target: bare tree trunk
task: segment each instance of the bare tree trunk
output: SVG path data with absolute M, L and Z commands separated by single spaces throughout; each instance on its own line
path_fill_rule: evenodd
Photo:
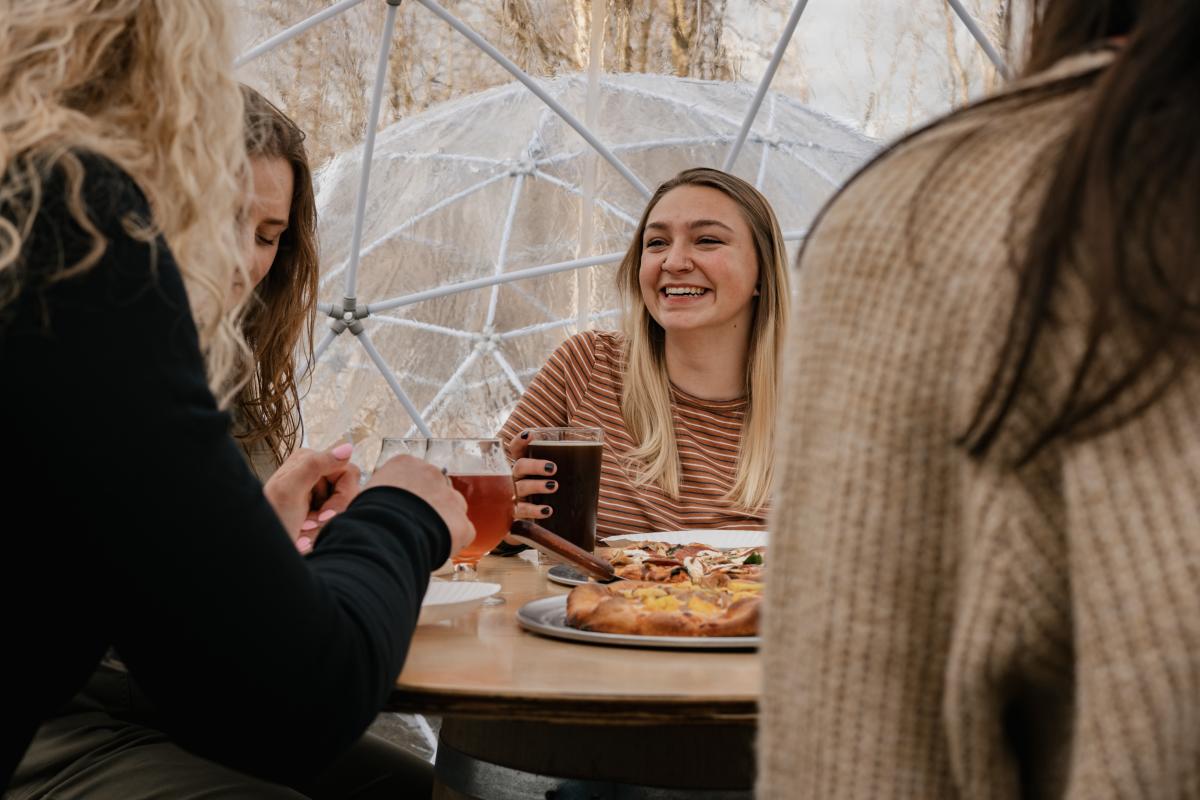
M 587 63 L 589 45 L 591 14 L 591 0 L 572 0 L 571 5 L 572 16 L 574 24 L 574 39 L 572 49 L 574 63 L 581 65 Z
M 951 83 L 955 94 L 959 94 L 959 99 L 962 105 L 969 103 L 970 78 L 957 50 L 956 39 L 958 20 L 947 0 L 943 0 L 942 6 L 944 15 L 947 45 L 947 57 L 949 64 Z
M 689 74 L 691 62 L 693 41 L 696 31 L 694 13 L 689 15 L 688 11 L 689 7 L 695 8 L 688 0 L 671 0 L 671 42 L 672 64 L 676 76 L 685 77 Z
M 633 0 L 613 0 L 610 12 L 614 34 L 614 61 L 619 72 L 626 72 L 632 70 L 634 53 L 633 40 L 631 35 Z
M 646 13 L 641 19 L 641 23 L 639 31 L 639 40 L 637 52 L 640 56 L 637 65 L 638 72 L 648 72 L 650 49 L 649 44 L 651 31 L 653 26 L 654 15 L 652 9 L 647 9 Z

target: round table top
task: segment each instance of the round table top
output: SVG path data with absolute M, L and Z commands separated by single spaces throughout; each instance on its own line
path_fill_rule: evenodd
M 616 724 L 686 717 L 690 722 L 754 721 L 761 674 L 757 652 L 658 650 L 588 644 L 541 637 L 519 627 L 515 613 L 528 601 L 569 591 L 545 578 L 547 567 L 520 558 L 488 556 L 479 564 L 479 579 L 501 584 L 504 605 L 479 607 L 456 620 L 418 627 L 405 666 L 389 702 L 388 709 L 455 715 L 569 721 L 601 718 Z

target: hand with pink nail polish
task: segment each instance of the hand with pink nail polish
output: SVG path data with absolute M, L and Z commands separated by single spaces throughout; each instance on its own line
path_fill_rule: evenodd
M 322 526 L 348 506 L 358 492 L 360 472 L 349 460 L 354 447 L 348 442 L 325 452 L 303 449 L 293 452 L 263 487 L 264 493 L 299 549 L 301 537 L 308 540 L 308 550 L 314 547 Z

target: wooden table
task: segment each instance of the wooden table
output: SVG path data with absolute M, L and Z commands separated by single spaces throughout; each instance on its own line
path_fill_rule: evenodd
M 489 556 L 479 566 L 480 579 L 501 584 L 505 605 L 480 608 L 455 621 L 419 627 L 387 709 L 444 716 L 436 768 L 439 783 L 434 797 L 527 798 L 690 797 L 718 799 L 750 797 L 753 780 L 753 743 L 761 669 L 756 652 L 677 651 L 601 646 L 545 638 L 520 629 L 514 615 L 528 601 L 569 590 L 545 579 L 546 568 L 521 559 Z

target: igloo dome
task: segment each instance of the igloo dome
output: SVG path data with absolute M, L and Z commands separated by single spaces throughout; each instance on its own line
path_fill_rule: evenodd
M 603 76 L 589 114 L 586 76 L 572 75 L 540 82 L 547 93 L 588 125 L 642 186 L 622 175 L 540 100 L 517 82 L 451 102 L 381 130 L 376 139 L 353 293 L 371 346 L 362 348 L 352 335 L 337 335 L 321 355 L 303 408 L 310 443 L 322 447 L 347 432 L 360 442 L 427 429 L 438 435 L 481 435 L 496 432 L 527 382 L 562 340 L 582 327 L 614 327 L 617 322 L 613 274 L 645 205 L 646 192 L 688 166 L 722 166 L 752 101 L 754 86 L 638 74 Z M 758 186 L 773 205 L 793 252 L 815 214 L 836 188 L 877 149 L 876 143 L 847 126 L 782 95 L 769 93 L 731 171 Z M 322 251 L 321 301 L 331 305 L 343 304 L 362 154 L 358 148 L 338 155 L 317 175 Z M 531 269 L 537 277 L 478 287 Z M 583 221 L 588 206 L 592 225 L 590 245 Z M 388 370 L 379 370 L 371 348 Z M 399 400 L 411 400 L 411 414 Z

